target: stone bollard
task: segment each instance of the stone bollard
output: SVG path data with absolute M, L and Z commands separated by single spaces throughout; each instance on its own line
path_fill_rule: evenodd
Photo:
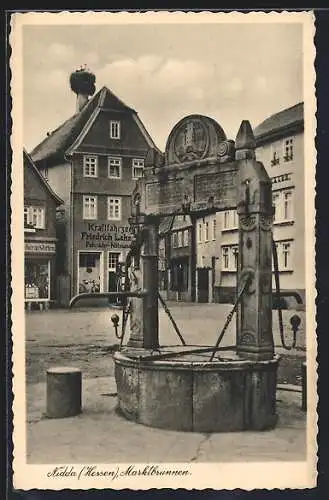
M 307 377 L 306 362 L 303 362 L 301 367 L 302 373 L 302 403 L 301 407 L 303 411 L 306 411 L 307 409 Z
M 81 413 L 81 405 L 82 379 L 81 370 L 77 368 L 67 367 L 55 367 L 47 369 L 47 409 L 46 413 L 48 418 L 61 418 L 74 416 Z

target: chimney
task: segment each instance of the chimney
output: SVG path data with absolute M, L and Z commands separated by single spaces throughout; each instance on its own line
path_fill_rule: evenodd
M 77 113 L 80 112 L 85 105 L 88 101 L 88 95 L 82 94 L 77 94 L 76 105 L 76 111 Z
M 81 67 L 75 71 L 70 75 L 70 82 L 71 90 L 75 93 L 77 97 L 76 106 L 76 112 L 79 113 L 88 102 L 89 96 L 93 95 L 96 89 L 95 86 L 95 75 L 89 71 L 86 66 Z

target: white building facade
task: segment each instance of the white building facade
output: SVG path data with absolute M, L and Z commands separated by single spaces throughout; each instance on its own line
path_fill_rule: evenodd
M 257 145 L 256 156 L 259 161 L 263 163 L 272 181 L 273 204 L 275 208 L 273 235 L 277 250 L 281 290 L 297 292 L 304 303 L 305 297 L 305 234 L 304 225 L 305 217 L 304 148 L 304 133 L 303 102 L 271 116 L 254 129 Z M 238 218 L 236 210 L 228 210 L 197 220 L 196 225 L 196 275 L 200 275 L 200 269 L 207 269 L 208 279 L 207 301 L 212 301 L 225 303 L 234 301 L 236 293 L 236 274 L 238 259 Z M 287 299 L 288 304 L 294 305 L 294 300 Z

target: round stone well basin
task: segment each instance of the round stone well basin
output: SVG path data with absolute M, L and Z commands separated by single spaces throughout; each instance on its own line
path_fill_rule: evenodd
M 213 361 L 209 362 L 211 353 L 201 354 L 189 354 L 165 360 L 142 361 L 143 356 L 150 355 L 151 351 L 133 348 L 126 348 L 114 354 L 115 372 L 119 409 L 127 419 L 146 425 L 159 428 L 184 431 L 207 432 L 226 432 L 248 430 L 264 430 L 276 426 L 276 387 L 277 371 L 279 356 L 274 356 L 272 360 L 258 361 L 241 359 L 234 351 L 220 352 L 220 358 L 216 355 Z M 161 348 L 161 354 L 183 349 L 179 347 Z

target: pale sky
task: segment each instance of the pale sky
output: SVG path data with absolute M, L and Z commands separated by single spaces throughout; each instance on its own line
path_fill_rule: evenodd
M 96 91 L 105 85 L 129 106 L 136 110 L 158 147 L 163 150 L 168 136 L 175 123 L 183 117 L 194 113 L 207 115 L 218 121 L 230 139 L 235 139 L 241 120 L 248 119 L 254 127 L 270 115 L 303 100 L 303 81 L 302 24 L 261 24 L 184 24 L 72 26 L 23 26 L 23 59 L 24 145 L 29 152 L 50 132 L 75 113 L 76 95 L 70 90 L 69 79 L 70 73 L 85 63 L 96 76 Z

